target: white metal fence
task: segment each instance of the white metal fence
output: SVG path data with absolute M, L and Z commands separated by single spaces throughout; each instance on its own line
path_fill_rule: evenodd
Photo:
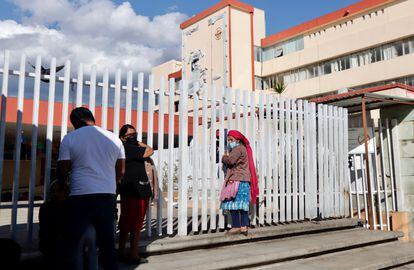
M 146 135 L 146 144 L 157 145 L 159 152 L 155 161 L 161 174 L 166 163 L 165 184 L 160 183 L 161 195 L 157 203 L 156 233 L 187 235 L 191 231 L 224 229 L 226 220 L 219 208 L 218 194 L 224 178 L 224 173 L 217 162 L 217 156 L 222 157 L 225 148 L 224 129 L 238 129 L 248 137 L 252 145 L 259 178 L 259 201 L 257 207 L 251 210 L 252 223 L 256 225 L 273 224 L 307 219 L 349 216 L 349 188 L 347 162 L 347 111 L 341 108 L 316 104 L 263 92 L 207 87 L 189 96 L 188 82 L 182 81 L 180 89 L 174 89 L 174 81 L 170 81 L 167 87 L 162 79 L 160 89 L 154 89 L 154 78 L 149 77 L 148 88 L 144 87 L 144 74 L 134 75 L 130 70 L 124 81 L 120 69 L 112 76 L 106 68 L 102 75 L 102 81 L 98 81 L 96 67 L 92 67 L 89 79 L 85 80 L 81 64 L 77 70 L 77 78 L 71 78 L 71 61 L 66 61 L 64 77 L 55 76 L 56 59 L 52 59 L 50 76 L 41 74 L 41 57 L 36 57 L 36 68 L 34 73 L 26 73 L 26 57 L 22 56 L 20 70 L 9 70 L 9 55 L 6 51 L 3 68 L 0 72 L 3 80 L 0 134 L 0 156 L 4 153 L 6 125 L 6 114 L 17 114 L 16 128 L 11 128 L 16 137 L 14 159 L 13 196 L 12 203 L 0 205 L 3 209 L 12 208 L 11 221 L 11 231 L 15 237 L 18 208 L 28 208 L 27 223 L 28 238 L 31 239 L 33 232 L 33 214 L 35 194 L 37 151 L 35 146 L 31 150 L 31 169 L 29 185 L 29 197 L 26 203 L 19 201 L 20 141 L 23 114 L 32 114 L 31 127 L 32 146 L 37 144 L 39 124 L 39 97 L 41 79 L 49 79 L 45 154 L 44 197 L 46 199 L 51 176 L 53 132 L 56 128 L 54 119 L 55 99 L 55 91 L 57 83 L 63 83 L 63 90 L 61 112 L 60 139 L 68 132 L 69 97 L 70 85 L 76 85 L 76 106 L 88 106 L 94 113 L 97 108 L 96 103 L 101 102 L 101 127 L 109 128 L 109 120 L 113 120 L 113 130 L 117 135 L 121 122 L 121 103 L 125 109 L 125 123 L 136 125 L 139 141 Z M 7 106 L 9 75 L 18 76 L 17 110 L 10 111 Z M 30 111 L 24 107 L 24 91 L 33 91 L 33 105 Z M 109 95 L 113 95 L 113 119 L 107 119 L 110 106 Z M 25 87 L 25 79 L 34 78 L 33 90 Z M 177 153 L 179 162 L 176 183 L 174 178 Z M 1 191 L 3 162 L 3 157 L 0 162 L 0 187 Z M 88 85 L 88 102 L 82 102 L 85 90 Z M 174 144 L 178 127 L 178 149 Z M 179 100 L 179 112 L 175 112 L 175 103 Z M 151 222 L 147 222 L 147 231 L 151 233 Z M 136 121 L 132 121 L 132 113 L 136 114 Z M 146 107 L 147 118 L 142 117 Z M 147 134 L 142 133 L 145 123 Z M 159 132 L 155 135 L 155 124 Z M 97 96 L 102 97 L 101 101 L 97 101 Z M 137 98 L 136 102 L 132 102 L 132 97 Z M 179 219 L 175 228 L 175 218 Z M 156 95 L 159 102 L 155 105 Z M 216 139 L 217 129 L 220 135 Z M 173 210 L 178 204 L 178 211 Z M 114 78 L 114 83 L 109 82 Z

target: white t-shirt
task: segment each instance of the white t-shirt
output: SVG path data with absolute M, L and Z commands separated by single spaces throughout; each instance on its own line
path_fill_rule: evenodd
M 113 133 L 96 126 L 87 126 L 73 131 L 67 134 L 64 138 L 60 146 L 59 155 L 59 160 L 70 160 L 72 165 L 71 172 L 70 195 L 76 195 L 95 194 L 99 193 L 106 194 L 115 194 L 116 190 L 116 176 L 115 167 L 117 159 L 125 159 L 125 153 L 123 145 L 120 139 L 116 137 Z

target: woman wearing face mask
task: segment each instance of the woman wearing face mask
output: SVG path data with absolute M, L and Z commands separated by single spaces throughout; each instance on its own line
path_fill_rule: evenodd
M 225 153 L 222 159 L 222 163 L 227 166 L 227 170 L 225 180 L 225 184 L 220 198 L 222 202 L 221 205 L 221 209 L 230 211 L 232 222 L 232 228 L 227 234 L 240 234 L 248 235 L 248 228 L 250 224 L 248 211 L 249 211 L 250 202 L 255 205 L 258 193 L 258 185 L 256 171 L 254 163 L 252 151 L 248 139 L 240 132 L 233 130 L 228 132 L 228 144 L 230 151 Z
M 140 233 L 152 193 L 151 186 L 146 172 L 145 163 L 145 159 L 150 157 L 154 152 L 152 148 L 145 144 L 137 141 L 137 133 L 134 127 L 130 125 L 125 125 L 119 130 L 120 138 L 123 142 L 126 156 L 126 161 L 125 174 L 119 186 L 119 192 L 121 195 L 121 213 L 119 223 L 120 232 L 119 247 L 119 255 L 121 260 L 135 264 L 146 263 L 147 261 L 139 256 L 139 245 Z M 130 233 L 130 252 L 127 257 L 125 246 Z

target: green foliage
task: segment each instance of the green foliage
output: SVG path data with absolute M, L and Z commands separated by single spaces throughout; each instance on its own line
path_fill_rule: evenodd
M 286 87 L 286 85 L 282 82 L 277 82 L 274 87 L 274 91 L 280 95 L 281 94 L 285 91 Z

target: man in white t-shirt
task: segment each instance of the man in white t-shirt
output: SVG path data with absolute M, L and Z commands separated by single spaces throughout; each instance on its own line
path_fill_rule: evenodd
M 113 133 L 96 126 L 92 112 L 86 108 L 81 107 L 75 109 L 71 112 L 70 119 L 75 130 L 66 135 L 60 145 L 58 164 L 58 178 L 62 181 L 70 181 L 70 192 L 67 204 L 67 211 L 65 221 L 67 229 L 65 233 L 68 238 L 68 260 L 64 265 L 69 269 L 82 269 L 82 253 L 79 249 L 79 242 L 90 226 L 94 226 L 96 233 L 96 238 L 100 253 L 101 262 L 104 269 L 117 269 L 117 259 L 115 247 L 115 233 L 114 229 L 116 202 L 116 184 L 123 176 L 125 169 L 125 154 L 122 142 Z

